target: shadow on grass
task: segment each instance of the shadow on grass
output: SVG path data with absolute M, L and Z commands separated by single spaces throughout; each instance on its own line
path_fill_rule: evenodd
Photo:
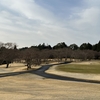
M 58 64 L 44 65 L 40 68 L 36 70 L 32 70 L 19 72 L 18 72 L 4 73 L 0 74 L 0 78 L 4 77 L 13 76 L 24 74 L 28 73 L 35 74 L 41 76 L 45 78 L 55 79 L 58 80 L 71 81 L 76 82 L 80 82 L 93 83 L 100 84 L 100 81 L 96 80 L 92 80 L 82 79 L 70 77 L 57 75 L 53 74 L 45 73 L 45 71 L 49 69 L 51 67 L 55 65 L 58 65 L 63 64 L 65 63 L 60 63 Z

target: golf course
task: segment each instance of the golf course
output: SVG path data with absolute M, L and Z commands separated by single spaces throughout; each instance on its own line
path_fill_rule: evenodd
M 73 67 L 77 67 L 77 65 L 82 65 L 81 67 L 86 65 L 90 65 L 88 66 L 89 68 L 91 63 L 97 65 L 98 67 L 99 61 L 90 61 L 88 62 L 84 62 L 65 64 L 63 65 L 62 63 L 61 65 L 57 64 L 47 65 L 43 65 L 43 69 L 41 66 L 33 66 L 31 70 L 27 71 L 25 65 L 21 63 L 12 63 L 8 69 L 5 68 L 5 65 L 1 65 L 0 68 L 0 99 L 3 100 L 11 100 L 9 99 L 16 100 L 56 100 L 99 100 L 100 98 L 100 74 L 98 73 L 99 74 L 93 72 L 92 75 L 89 71 L 89 73 L 81 72 L 76 73 L 76 72 L 67 71 L 59 69 L 62 65 L 64 67 L 68 65 L 69 66 L 71 66 L 76 65 Z M 89 80 L 91 81 L 86 81 Z M 72 67 L 71 69 L 73 69 Z

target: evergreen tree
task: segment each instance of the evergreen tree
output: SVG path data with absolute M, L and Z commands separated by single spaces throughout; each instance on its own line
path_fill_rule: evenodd
M 80 47 L 81 50 L 92 50 L 92 45 L 89 43 L 83 43 Z
M 97 51 L 100 51 L 100 40 L 97 45 Z
M 77 50 L 79 48 L 76 44 L 72 44 L 68 47 L 73 50 Z
M 61 43 L 56 44 L 58 45 L 53 46 L 53 49 L 56 49 L 67 48 L 67 44 L 66 46 L 65 42 L 61 42 Z

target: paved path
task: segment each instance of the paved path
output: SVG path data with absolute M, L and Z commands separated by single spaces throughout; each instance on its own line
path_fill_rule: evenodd
M 0 74 L 0 78 L 4 77 L 13 76 L 21 74 L 29 73 L 38 75 L 44 77 L 42 78 L 47 78 L 60 80 L 71 81 L 81 82 L 92 83 L 100 84 L 100 81 L 96 80 L 93 80 L 83 79 L 71 77 L 63 76 L 52 74 L 46 73 L 45 71 L 49 69 L 49 68 L 53 66 L 54 65 L 45 65 L 36 70 L 25 71 L 19 72 L 14 72 L 4 73 Z
M 60 80 L 71 81 L 83 82 L 92 83 L 96 83 L 100 84 L 100 81 L 96 80 L 95 80 L 81 79 L 72 77 L 62 76 L 48 73 L 44 72 L 47 70 L 54 65 L 47 65 L 43 66 L 35 71 L 36 72 L 32 72 L 34 73 L 41 76 L 45 78 L 48 78 Z

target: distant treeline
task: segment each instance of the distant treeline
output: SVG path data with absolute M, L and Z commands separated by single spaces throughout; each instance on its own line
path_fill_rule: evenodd
M 49 49 L 56 49 L 69 48 L 73 50 L 79 50 L 77 49 L 83 50 L 87 50 L 100 51 L 100 40 L 98 43 L 93 45 L 89 43 L 84 43 L 79 46 L 76 44 L 71 44 L 70 46 L 66 46 L 68 45 L 64 42 L 58 43 L 52 47 L 52 46 L 47 44 L 47 46 L 45 43 L 34 46 L 29 47 L 30 48 L 38 48 L 40 50 L 47 49 L 51 50 Z M 25 47 L 24 48 L 20 48 L 20 50 L 28 49 L 28 47 Z
M 42 63 L 48 63 L 54 61 L 61 62 L 74 61 L 87 60 L 96 59 L 100 59 L 100 40 L 97 44 L 93 45 L 89 43 L 84 43 L 78 47 L 78 45 L 74 44 L 72 44 L 69 46 L 66 45 L 65 42 L 63 42 L 59 43 L 52 47 L 49 45 L 45 45 L 45 43 L 37 45 L 37 46 L 26 47 L 18 49 L 17 50 L 17 45 L 14 43 L 0 43 L 0 64 L 7 64 L 6 68 L 8 68 L 10 63 L 15 61 L 25 63 L 27 67 L 27 69 L 31 68 L 32 65 L 40 65 Z

